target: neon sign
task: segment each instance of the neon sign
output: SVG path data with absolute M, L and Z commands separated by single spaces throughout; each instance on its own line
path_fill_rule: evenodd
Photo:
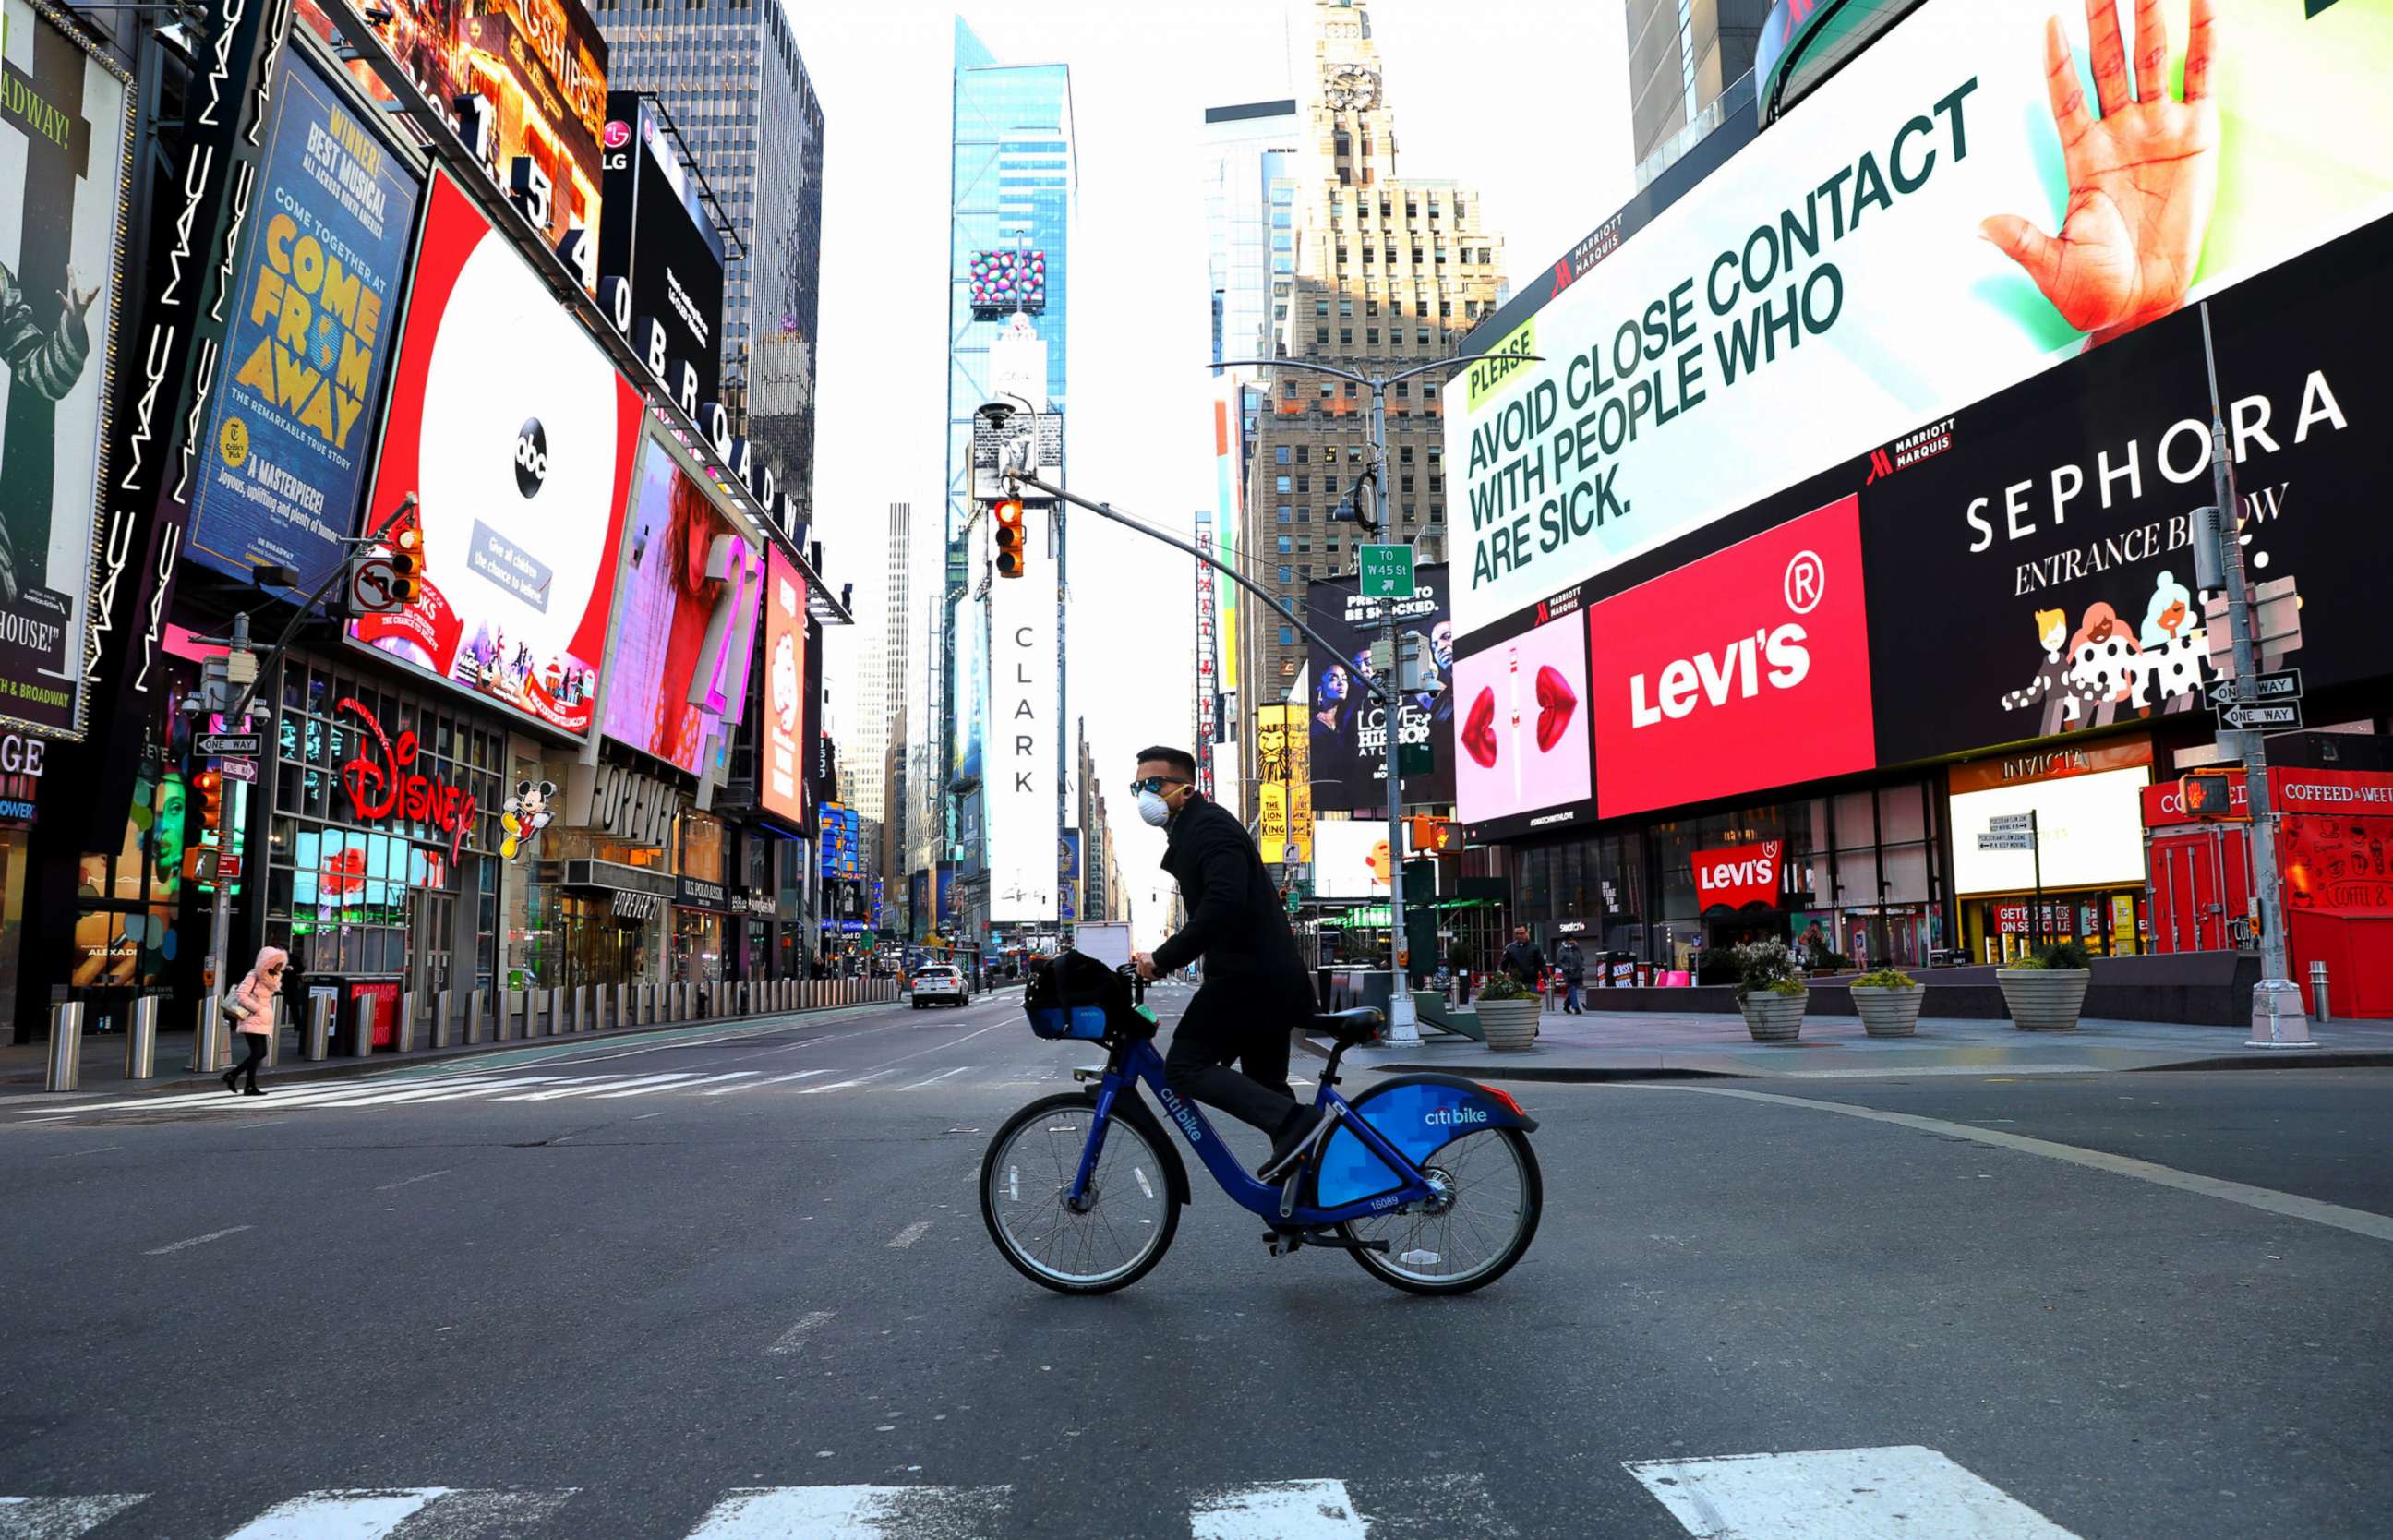
M 379 763 L 361 754 L 341 767 L 343 785 L 359 821 L 370 824 L 392 817 L 430 824 L 451 837 L 451 860 L 455 861 L 477 810 L 477 800 L 469 790 L 411 770 L 419 758 L 419 744 L 412 730 L 402 730 L 394 744 L 374 716 L 355 698 L 344 697 L 335 710 L 352 713 L 363 722 L 380 753 Z

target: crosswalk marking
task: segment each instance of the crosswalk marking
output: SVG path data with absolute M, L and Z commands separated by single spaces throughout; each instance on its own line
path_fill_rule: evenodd
M 829 1084 L 806 1088 L 798 1094 L 815 1095 L 854 1088 L 893 1073 L 887 1069 Z
M 737 1491 L 714 1507 L 686 1540 L 909 1540 L 916 1536 L 976 1536 L 987 1533 L 1004 1513 L 1011 1487 L 961 1488 L 853 1485 L 763 1488 Z
M 705 1096 L 723 1096 L 763 1086 L 813 1077 L 828 1073 L 826 1069 L 817 1068 L 773 1077 L 754 1081 L 749 1084 L 724 1087 L 700 1093 Z
M 686 1083 L 670 1085 L 657 1084 L 605 1092 L 595 1099 L 612 1099 L 645 1095 L 660 1090 L 686 1090 L 714 1082 L 745 1079 L 755 1076 L 760 1072 L 747 1071 L 724 1074 L 687 1080 Z
M 463 1491 L 440 1487 L 331 1490 L 312 1492 L 274 1507 L 228 1536 L 226 1540 L 464 1540 L 470 1536 L 513 1533 L 547 1520 L 572 1494 L 572 1489 L 549 1492 Z
M 537 1102 L 617 1091 L 639 1085 L 673 1083 L 692 1078 L 690 1072 L 676 1072 L 624 1079 L 612 1077 L 582 1082 L 532 1093 L 502 1097 L 503 1102 Z
M 900 1089 L 909 1090 L 922 1088 L 966 1072 L 971 1066 L 958 1066 Z
M 1190 1515 L 1191 1540 L 1366 1540 L 1368 1527 L 1357 1512 L 1343 1481 L 1336 1480 L 1303 1480 L 1273 1482 L 1220 1493 L 1204 1499 Z
M 2075 1536 L 1934 1449 L 1916 1445 L 1721 1456 L 1683 1460 L 1625 1462 L 1627 1469 L 1698 1540 L 1841 1540 L 1848 1536 L 1901 1534 L 1916 1540 L 2076 1540 Z
M 145 1494 L 45 1497 L 0 1496 L 0 1540 L 72 1540 L 143 1501 Z

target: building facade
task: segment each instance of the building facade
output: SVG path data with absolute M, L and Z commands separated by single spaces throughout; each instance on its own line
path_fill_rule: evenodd
M 1632 152 L 1638 164 L 1637 186 L 1643 187 L 1718 123 L 1715 107 L 1754 66 L 1757 48 L 1772 4 L 1763 0 L 1628 0 L 1625 6 Z

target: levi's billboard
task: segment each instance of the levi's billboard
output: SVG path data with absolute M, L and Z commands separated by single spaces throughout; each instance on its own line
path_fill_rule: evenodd
M 1876 763 L 1858 502 L 1850 496 L 1591 606 L 1587 612 L 1591 659 L 1589 685 L 1598 814 L 1606 818 L 1868 769 Z
M 1447 465 L 1458 477 L 1452 609 L 1467 650 L 1470 634 L 1798 483 L 2277 266 L 2393 208 L 2393 5 L 2283 0 L 2166 0 L 2091 7 L 2106 23 L 2093 42 L 2085 10 L 2050 0 L 1927 0 L 1687 194 L 1622 231 L 1585 270 L 1568 260 L 1473 336 L 1467 347 L 1541 358 L 1471 371 L 1447 415 Z
M 1782 842 L 1771 841 L 1756 844 L 1694 852 L 1692 862 L 1698 897 L 1698 911 L 1706 913 L 1720 906 L 1737 911 L 1752 905 L 1774 906 L 1780 888 Z
M 348 623 L 349 638 L 543 725 L 580 737 L 591 731 L 642 411 L 641 398 L 550 290 L 445 174 L 434 176 L 369 512 L 368 534 L 395 539 L 402 523 L 414 526 L 425 564 L 422 598 L 393 613 L 362 615 Z M 419 504 L 402 515 L 410 492 Z

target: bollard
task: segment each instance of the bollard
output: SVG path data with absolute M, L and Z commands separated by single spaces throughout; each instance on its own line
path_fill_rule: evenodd
M 575 989 L 574 1008 L 575 1028 L 578 1033 L 596 1030 L 602 1024 L 597 1020 L 595 990 L 595 985 L 583 985 Z
M 223 1067 L 217 1061 L 225 1055 L 229 1046 L 226 1042 L 226 1023 L 216 997 L 212 995 L 199 1001 L 195 1014 L 192 1056 L 186 1068 L 198 1072 L 214 1073 Z
M 267 1037 L 266 1051 L 262 1063 L 262 1068 L 271 1069 L 278 1066 L 281 1037 L 287 1019 L 284 998 L 279 993 L 271 1001 L 269 1011 L 272 1026 Z
M 69 1001 L 54 1005 L 51 1013 L 49 1048 L 45 1089 L 48 1091 L 73 1091 L 78 1088 L 85 1005 L 80 1001 Z
M 311 995 L 309 1018 L 303 1052 L 307 1061 L 318 1062 L 328 1058 L 333 1034 L 333 1019 L 337 998 L 329 993 Z
M 485 992 L 477 987 L 468 994 L 465 1043 L 469 1046 L 478 1045 L 483 1041 L 485 1025 Z
M 548 1032 L 550 1036 L 561 1036 L 566 1035 L 572 1029 L 567 1012 L 565 986 L 557 985 L 550 990 Z
M 124 1077 L 128 1081 L 154 1077 L 155 1038 L 162 997 L 147 994 L 135 1002 L 125 1045 Z
M 627 983 L 618 983 L 613 988 L 613 1011 L 615 1025 L 619 1028 L 636 1024 L 632 1011 L 632 985 Z
M 451 1026 L 454 1002 L 454 988 L 442 988 L 434 995 L 435 1011 L 431 1033 L 431 1047 L 437 1051 L 450 1047 Z
M 2315 1017 L 2321 1024 L 2332 1022 L 2328 968 L 2323 960 L 2314 960 L 2308 966 Z
M 416 1014 L 416 992 L 411 990 L 401 992 L 398 999 L 393 1033 L 393 1052 L 407 1053 L 412 1051 L 413 1031 Z
M 349 1051 L 354 1057 L 370 1058 L 373 1052 L 376 1002 L 372 996 L 361 996 L 355 1000 L 352 1015 Z
M 497 988 L 495 996 L 498 1016 L 494 1031 L 494 1041 L 503 1042 L 514 1040 L 519 992 L 512 988 Z

